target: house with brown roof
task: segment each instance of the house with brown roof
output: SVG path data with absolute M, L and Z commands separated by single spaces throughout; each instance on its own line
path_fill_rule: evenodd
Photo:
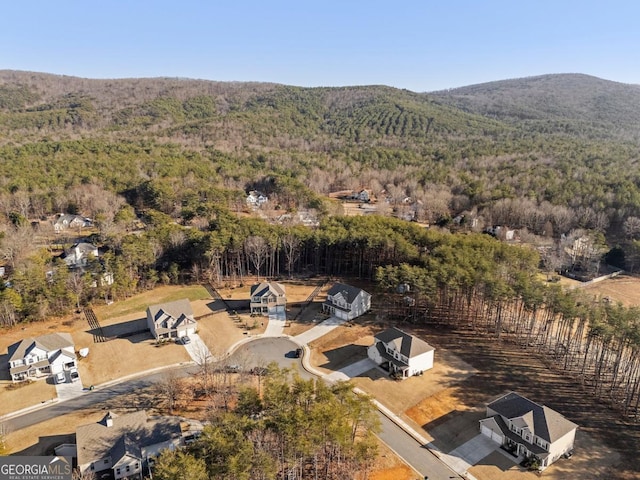
M 145 468 L 149 459 L 158 455 L 165 449 L 172 450 L 184 445 L 181 421 L 178 417 L 163 416 L 149 417 L 144 410 L 121 415 L 109 412 L 98 422 L 80 426 L 76 430 L 76 446 L 78 467 L 83 474 L 90 473 L 97 474 L 111 471 L 115 479 L 130 477 L 142 478 L 143 468 Z
M 157 340 L 162 339 L 175 339 L 190 335 L 196 332 L 197 325 L 192 308 L 188 299 L 182 299 L 176 301 L 153 305 L 147 308 L 147 325 L 151 332 Z
M 8 347 L 9 365 L 9 371 L 13 382 L 24 380 L 44 378 L 50 375 L 55 375 L 61 372 L 66 372 L 76 367 L 76 357 L 73 341 L 69 333 L 54 333 L 32 338 L 27 338 Z
M 536 403 L 514 392 L 509 392 L 487 404 L 487 418 L 480 420 L 480 432 L 517 456 L 528 458 L 537 462 L 541 471 L 564 455 L 569 455 L 573 452 L 576 431 L 578 426 L 550 408 Z
M 286 295 L 284 285 L 276 282 L 265 282 L 251 286 L 250 294 L 250 310 L 252 314 L 261 314 L 266 315 L 270 313 L 284 312 L 286 307 Z
M 323 303 L 322 308 L 324 312 L 343 320 L 351 320 L 367 312 L 371 307 L 371 294 L 359 288 L 350 285 L 339 283 L 335 283 L 327 293 L 327 300 Z
M 415 375 L 419 375 L 433 367 L 435 349 L 423 340 L 393 327 L 378 333 L 374 337 L 375 342 L 367 349 L 368 357 L 387 370 L 403 379 Z

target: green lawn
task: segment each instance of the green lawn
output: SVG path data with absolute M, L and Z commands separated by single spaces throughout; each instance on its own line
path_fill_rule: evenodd
M 173 301 L 186 298 L 193 301 L 211 298 L 209 292 L 203 287 L 199 285 L 194 285 L 190 286 L 165 286 L 156 288 L 150 291 L 138 294 L 126 300 L 115 302 L 112 305 L 96 307 L 94 310 L 102 322 L 107 320 L 145 311 L 149 305 Z

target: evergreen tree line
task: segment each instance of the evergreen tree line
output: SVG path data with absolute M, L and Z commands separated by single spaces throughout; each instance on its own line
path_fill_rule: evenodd
M 360 472 L 366 473 L 376 455 L 375 433 L 380 429 L 375 407 L 368 396 L 354 393 L 352 384 L 343 381 L 329 386 L 321 380 L 305 380 L 271 364 L 261 391 L 253 387 L 244 387 L 240 390 L 235 411 L 216 413 L 197 440 L 184 450 L 174 451 L 164 450 L 153 467 L 153 478 L 160 480 L 177 480 L 187 478 L 191 480 L 214 478 L 223 480 L 318 479 L 327 480 L 353 478 Z

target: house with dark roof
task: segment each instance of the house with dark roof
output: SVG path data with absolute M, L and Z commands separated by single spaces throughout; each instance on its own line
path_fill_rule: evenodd
M 251 286 L 250 297 L 250 310 L 252 314 L 261 314 L 266 315 L 270 313 L 284 312 L 286 307 L 286 295 L 284 285 L 276 282 L 265 282 Z
M 32 338 L 27 338 L 8 347 L 9 371 L 13 382 L 19 381 L 42 378 L 62 372 L 66 372 L 76 367 L 76 357 L 73 341 L 69 333 L 54 333 Z
M 578 426 L 550 408 L 536 403 L 514 392 L 510 392 L 498 398 L 487 404 L 487 418 L 480 421 L 480 432 L 516 455 L 537 461 L 541 471 L 563 456 L 573 452 L 576 431 Z
M 175 339 L 190 335 L 196 332 L 197 325 L 192 308 L 188 299 L 182 299 L 176 301 L 153 305 L 147 308 L 147 325 L 151 332 L 157 340 L 162 339 Z
M 404 379 L 414 375 L 418 375 L 427 370 L 433 368 L 434 356 L 435 349 L 423 340 L 393 327 L 378 333 L 374 337 L 375 343 L 369 347 L 367 352 L 370 359 L 390 372 Z
M 359 288 L 341 283 L 337 283 L 331 287 L 327 294 L 327 300 L 322 304 L 322 311 L 343 320 L 351 320 L 367 312 L 371 307 L 371 294 Z
M 148 417 L 144 410 L 121 415 L 109 412 L 98 422 L 81 426 L 76 429 L 76 447 L 78 467 L 83 474 L 90 473 L 96 474 L 111 471 L 115 479 L 130 477 L 142 478 L 142 473 L 149 459 L 158 455 L 164 449 L 173 450 L 184 445 L 183 435 L 180 418 L 167 416 Z

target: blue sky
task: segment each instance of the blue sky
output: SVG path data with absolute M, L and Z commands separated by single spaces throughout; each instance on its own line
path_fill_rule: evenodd
M 490 81 L 551 73 L 584 73 L 619 82 L 640 84 L 640 2 L 633 0 L 622 1 L 562 0 L 424 0 L 420 1 L 292 0 L 173 0 L 80 0 L 7 0 L 0 13 L 0 69 L 25 70 L 97 78 L 152 77 L 160 76 L 197 78 L 224 81 L 264 81 L 303 86 L 332 86 L 382 84 L 418 91 L 430 91 Z

